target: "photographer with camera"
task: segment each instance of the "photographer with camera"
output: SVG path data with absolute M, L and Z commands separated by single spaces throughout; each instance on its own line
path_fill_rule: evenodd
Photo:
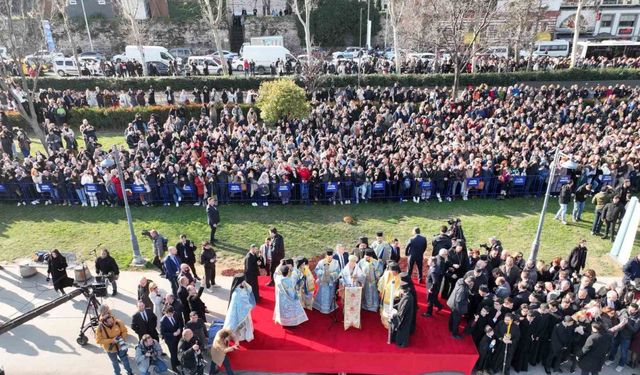
M 461 240 L 466 241 L 462 227 L 461 219 L 457 218 L 455 219 L 451 219 L 447 221 L 447 222 L 449 226 L 448 231 L 447 231 L 450 237 L 454 240 Z
M 205 363 L 203 357 L 201 344 L 195 337 L 191 329 L 188 328 L 183 331 L 181 340 L 178 345 L 178 355 L 184 375 L 203 375 L 205 366 Z
M 148 334 L 144 334 L 136 347 L 135 360 L 141 375 L 151 375 L 151 367 L 155 367 L 155 373 L 164 373 L 168 370 L 168 366 L 161 358 L 162 354 L 162 350 L 161 346 L 156 339 L 155 339 Z
M 125 324 L 120 320 L 116 319 L 109 312 L 100 316 L 100 322 L 95 334 L 97 343 L 102 346 L 107 353 L 113 367 L 115 375 L 121 375 L 120 362 L 122 363 L 128 375 L 132 375 L 133 373 L 128 360 L 126 339 L 128 334 Z
M 161 270 L 160 276 L 164 276 L 165 272 L 162 261 L 164 254 L 168 249 L 168 240 L 164 237 L 155 229 L 149 230 L 143 230 L 141 234 L 150 238 L 152 243 L 152 251 L 154 255 L 153 264 L 155 266 Z
M 110 282 L 112 286 L 112 297 L 117 295 L 117 281 L 119 277 L 119 268 L 114 258 L 110 256 L 109 252 L 106 248 L 101 251 L 101 255 L 96 259 L 95 264 L 95 270 L 96 274 L 105 276 Z

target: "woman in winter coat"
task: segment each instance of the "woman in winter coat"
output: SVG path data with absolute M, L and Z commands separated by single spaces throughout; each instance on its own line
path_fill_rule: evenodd
M 55 290 L 60 292 L 63 295 L 67 293 L 64 290 L 65 287 L 69 287 L 73 285 L 73 280 L 67 276 L 66 269 L 68 266 L 66 259 L 56 248 L 50 254 L 48 262 L 48 277 L 52 282 Z

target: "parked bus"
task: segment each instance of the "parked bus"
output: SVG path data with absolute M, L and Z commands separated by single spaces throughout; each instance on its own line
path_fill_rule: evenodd
M 624 41 L 608 40 L 610 41 L 594 42 L 578 42 L 578 56 L 581 58 L 601 57 L 613 58 L 625 56 L 628 57 L 640 57 L 640 42 L 628 41 Z

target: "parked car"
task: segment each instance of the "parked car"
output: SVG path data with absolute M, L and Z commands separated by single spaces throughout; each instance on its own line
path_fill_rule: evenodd
M 150 71 L 152 63 L 154 65 L 155 65 L 158 71 L 158 75 L 163 76 L 168 76 L 169 74 L 169 66 L 163 62 L 157 61 L 149 61 L 145 64 L 147 64 L 147 71 Z
M 198 70 L 198 74 L 204 74 L 205 63 L 206 64 L 209 74 L 223 74 L 223 69 L 219 62 L 213 58 L 209 56 L 190 56 L 187 61 L 188 66 L 186 67 L 187 71 L 191 71 L 191 68 L 194 62 L 196 65 L 196 69 Z
M 70 75 L 78 75 L 78 67 L 74 58 L 58 58 L 53 61 L 53 71 L 57 73 L 58 76 L 63 77 Z
M 364 50 L 364 48 L 358 47 L 347 47 L 346 49 L 342 51 L 333 52 L 332 57 L 335 59 L 352 59 L 358 57 Z
M 423 63 L 430 63 L 435 60 L 436 56 L 434 53 L 424 52 L 420 53 L 420 52 L 416 53 L 411 53 L 407 54 L 407 58 L 416 58 L 420 59 Z
M 106 60 L 106 58 L 102 53 L 93 51 L 88 51 L 79 54 L 79 59 L 91 59 L 95 60 L 102 61 Z
M 59 58 L 64 58 L 64 54 L 60 53 L 52 52 L 45 50 L 41 50 L 27 56 L 24 58 L 34 63 L 39 63 L 42 65 L 51 66 L 54 59 Z
M 179 58 L 183 60 L 181 61 L 187 61 L 188 58 L 194 54 L 190 48 L 174 48 L 169 50 L 169 53 L 176 58 Z
M 239 57 L 239 54 L 226 50 L 222 50 L 223 58 L 224 56 L 225 61 L 230 59 L 232 60 Z M 213 57 L 218 58 L 219 55 L 217 50 L 211 49 L 210 49 L 207 54 L 208 55 Z

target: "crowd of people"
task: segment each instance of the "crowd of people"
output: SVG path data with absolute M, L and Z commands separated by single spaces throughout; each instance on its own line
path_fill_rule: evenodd
M 272 127 L 260 122 L 254 109 L 245 110 L 230 101 L 228 91 L 220 112 L 212 102 L 211 91 L 197 90 L 202 108 L 199 116 L 188 117 L 185 108 L 177 105 L 170 89 L 166 89 L 167 103 L 174 103 L 168 118 L 135 116 L 125 128 L 121 159 L 127 191 L 120 189 L 112 154 L 98 143 L 98 131 L 85 120 L 79 129 L 86 143 L 83 149 L 75 139 L 75 131 L 65 123 L 69 109 L 66 97 L 51 91 L 43 92 L 43 123 L 49 155 L 30 152 L 30 140 L 24 131 L 14 131 L 3 124 L 0 136 L 3 154 L 0 174 L 1 196 L 20 205 L 44 203 L 89 205 L 117 204 L 125 194 L 140 204 L 180 204 L 183 198 L 194 204 L 204 204 L 208 196 L 216 196 L 219 202 L 244 201 L 259 205 L 280 202 L 351 204 L 372 200 L 412 201 L 416 203 L 483 196 L 505 198 L 514 195 L 537 195 L 550 183 L 557 194 L 563 184 L 573 180 L 574 190 L 588 182 L 594 195 L 607 185 L 617 188 L 627 180 L 631 191 L 638 191 L 638 102 L 639 87 L 615 86 L 572 87 L 515 85 L 508 87 L 466 87 L 458 98 L 452 98 L 448 88 L 377 87 L 322 89 L 312 94 L 314 104 L 307 118 L 280 121 Z M 557 146 L 564 155 L 553 181 L 549 181 L 550 162 Z M 103 103 L 98 90 L 91 90 L 91 105 Z

